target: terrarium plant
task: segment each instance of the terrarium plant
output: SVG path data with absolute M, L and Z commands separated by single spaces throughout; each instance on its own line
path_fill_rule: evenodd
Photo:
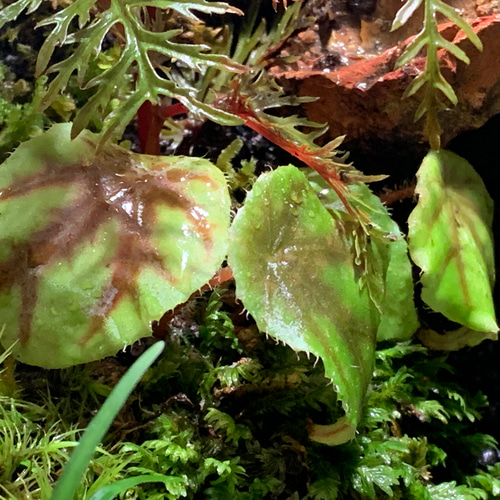
M 435 13 L 445 14 L 480 49 L 480 39 L 456 11 L 440 0 L 407 1 L 395 18 L 396 30 L 423 4 L 425 14 L 422 31 L 408 45 L 396 64 L 404 65 L 425 48 L 427 65 L 406 93 L 423 92 L 417 119 L 425 115 L 430 150 L 417 175 L 418 202 L 408 221 L 408 242 L 382 202 L 367 185 L 386 176 L 364 176 L 340 149 L 343 137 L 320 143 L 325 127 L 289 111 L 312 99 L 287 93 L 268 72 L 267 59 L 294 29 L 300 16 L 301 2 L 281 7 L 272 22 L 259 19 L 259 2 L 253 2 L 246 13 L 224 2 L 151 0 L 75 1 L 54 5 L 55 12 L 45 17 L 47 2 L 18 0 L 0 10 L 0 26 L 8 27 L 25 11 L 46 34 L 36 58 L 37 85 L 31 105 L 11 108 L 26 116 L 27 130 L 5 118 L 4 143 L 15 149 L 0 168 L 0 320 L 4 326 L 0 342 L 19 361 L 46 368 L 63 368 L 99 360 L 151 334 L 162 316 L 175 325 L 165 357 L 148 377 L 152 387 L 163 379 L 188 396 L 193 412 L 177 406 L 153 410 L 155 438 L 138 445 L 123 444 L 120 450 L 132 474 L 172 472 L 172 481 L 164 483 L 167 493 L 137 493 L 145 498 L 177 498 L 203 491 L 210 499 L 238 493 L 244 498 L 278 497 L 286 490 L 285 479 L 275 482 L 269 468 L 259 483 L 256 478 L 244 485 L 246 454 L 262 455 L 260 467 L 270 467 L 272 448 L 256 437 L 258 426 L 239 423 L 224 408 L 224 394 L 260 392 L 266 383 L 289 400 L 289 414 L 296 417 L 287 446 L 315 467 L 307 498 L 334 498 L 351 492 L 374 499 L 378 490 L 391 497 L 397 485 L 417 498 L 443 498 L 454 489 L 481 497 L 480 488 L 433 485 L 426 469 L 444 462 L 443 450 L 422 438 L 405 436 L 391 429 L 401 417 L 400 406 L 408 405 L 425 420 L 474 419 L 483 401 L 467 400 L 447 384 L 445 401 L 426 400 L 431 390 L 420 381 L 408 382 L 422 367 L 407 372 L 395 368 L 392 358 L 421 355 L 439 368 L 426 349 L 408 344 L 419 328 L 411 260 L 420 270 L 421 300 L 460 327 L 439 338 L 440 347 L 474 345 L 485 339 L 496 339 L 497 327 L 491 290 L 494 282 L 492 202 L 479 175 L 466 160 L 440 148 L 440 93 L 454 104 L 457 97 L 439 69 L 439 48 L 466 62 L 466 53 L 440 35 Z M 170 133 L 174 142 L 207 119 L 225 126 L 245 125 L 297 159 L 294 165 L 277 166 L 258 176 L 251 160 L 234 169 L 230 162 L 243 144 L 234 140 L 215 164 L 204 158 L 160 154 L 160 133 Z M 235 283 L 237 302 L 203 298 L 199 290 L 207 284 Z M 253 317 L 252 343 L 237 335 L 227 309 Z M 290 347 L 267 356 L 258 350 L 263 341 L 259 331 Z M 122 135 L 132 121 L 142 152 L 132 152 Z M 336 468 L 336 452 L 324 446 L 345 444 L 337 457 L 352 455 L 345 469 Z M 298 354 L 295 364 L 287 357 L 292 350 L 320 360 L 319 368 Z M 494 444 L 489 437 L 478 436 L 470 447 Z M 220 435 L 212 440 L 194 425 Z M 377 353 L 377 341 L 394 343 Z M 72 103 L 61 112 L 61 94 Z M 187 372 L 200 376 L 196 390 Z M 164 453 L 165 464 L 152 458 L 153 453 Z M 196 314 L 196 295 L 206 309 Z M 495 489 L 493 476 L 485 475 L 488 488 Z M 188 325 L 197 324 L 195 338 L 190 337 Z M 423 335 L 431 343 L 437 334 L 427 331 Z M 259 415 L 251 406 L 240 414 Z M 171 382 L 176 372 L 186 384 Z M 307 401 L 294 401 L 303 390 Z M 376 461 L 385 456 L 391 467 Z M 374 388 L 387 387 L 385 396 Z M 329 466 L 318 465 L 330 456 Z

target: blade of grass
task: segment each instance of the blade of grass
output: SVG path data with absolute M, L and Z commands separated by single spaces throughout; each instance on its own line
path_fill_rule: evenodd
M 56 485 L 50 500 L 68 500 L 73 498 L 78 485 L 97 447 L 121 408 L 134 388 L 146 371 L 163 351 L 165 343 L 161 340 L 152 346 L 138 358 L 121 379 L 104 403 L 98 413 L 89 424 L 63 471 L 62 475 Z

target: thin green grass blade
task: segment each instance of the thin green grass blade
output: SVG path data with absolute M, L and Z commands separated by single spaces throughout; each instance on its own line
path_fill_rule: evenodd
M 58 482 L 50 500 L 68 500 L 72 499 L 81 478 L 85 472 L 96 448 L 109 428 L 121 408 L 134 388 L 147 370 L 158 357 L 164 349 L 164 342 L 160 341 L 148 349 L 128 370 L 113 390 L 95 417 L 90 423 L 79 442 L 69 461 L 63 470 L 63 474 Z

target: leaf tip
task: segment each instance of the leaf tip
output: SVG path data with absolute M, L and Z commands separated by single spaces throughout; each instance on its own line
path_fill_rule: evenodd
M 353 439 L 355 435 L 356 428 L 347 422 L 346 416 L 345 416 L 338 419 L 334 424 L 326 425 L 321 425 L 310 422 L 308 426 L 308 432 L 309 438 L 313 441 L 330 446 L 337 446 L 345 443 Z

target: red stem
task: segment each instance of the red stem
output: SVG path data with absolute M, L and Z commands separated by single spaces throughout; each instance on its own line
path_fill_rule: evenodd
M 162 126 L 163 126 L 163 119 L 157 111 L 157 107 L 148 100 L 141 105 L 138 111 L 137 116 L 138 135 L 141 152 L 145 154 L 160 155 L 160 144 L 159 140 Z
M 356 215 L 356 210 L 352 207 L 347 198 L 347 189 L 338 172 L 334 169 L 329 167 L 325 162 L 318 158 L 305 146 L 298 146 L 285 138 L 261 121 L 252 111 L 247 109 L 244 104 L 239 98 L 231 99 L 230 104 L 231 112 L 243 119 L 245 125 L 281 148 L 291 154 L 316 171 L 324 178 L 335 191 L 346 208 L 351 215 Z M 175 103 L 175 104 L 161 108 L 161 116 L 163 121 L 164 118 L 187 112 L 187 108 L 181 103 Z M 151 147 L 151 137 L 154 133 L 157 142 L 161 129 L 161 125 L 157 133 L 151 125 L 144 143 L 147 147 Z M 142 145 L 141 134 L 139 137 Z M 154 114 L 157 118 L 158 113 Z M 151 120 L 155 119 L 152 115 Z M 149 152 L 144 149 L 143 152 Z
M 145 154 L 160 155 L 160 137 L 163 124 L 166 118 L 185 113 L 189 110 L 181 103 L 175 103 L 168 106 L 162 106 L 154 105 L 149 101 L 145 101 L 138 110 L 137 117 L 138 135 L 141 152 Z

